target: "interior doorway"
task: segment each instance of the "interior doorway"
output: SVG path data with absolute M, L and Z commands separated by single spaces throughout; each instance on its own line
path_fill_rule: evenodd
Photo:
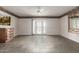
M 33 34 L 45 34 L 46 30 L 45 29 L 46 24 L 45 20 L 41 20 L 37 19 L 39 20 L 36 19 L 34 20 L 33 21 Z

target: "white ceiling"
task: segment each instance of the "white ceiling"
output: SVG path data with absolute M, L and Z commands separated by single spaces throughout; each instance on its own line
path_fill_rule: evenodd
M 40 15 L 37 13 L 38 7 L 39 6 L 3 6 L 1 7 L 9 11 L 10 12 L 15 14 L 16 15 L 20 16 L 20 17 L 24 16 L 28 17 L 27 16 L 60 16 L 75 8 L 77 6 L 42 6 L 39 8 L 44 9 L 41 13 L 41 15 Z

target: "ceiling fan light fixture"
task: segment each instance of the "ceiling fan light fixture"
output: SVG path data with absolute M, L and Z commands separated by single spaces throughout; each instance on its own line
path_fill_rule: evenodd
M 42 12 L 45 10 L 40 8 L 42 7 L 38 7 L 37 12 L 37 14 L 42 15 Z

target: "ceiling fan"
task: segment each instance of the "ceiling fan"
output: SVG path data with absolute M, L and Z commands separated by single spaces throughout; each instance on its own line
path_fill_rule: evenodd
M 42 15 L 42 12 L 45 10 L 39 6 L 37 8 L 37 13 L 38 15 Z

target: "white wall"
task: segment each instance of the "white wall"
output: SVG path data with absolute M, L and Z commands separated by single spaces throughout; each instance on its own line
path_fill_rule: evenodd
M 25 18 L 21 19 L 18 19 L 18 25 L 17 23 L 18 28 L 17 26 L 18 30 L 17 28 L 18 32 L 18 35 L 32 35 L 32 19 L 30 18 L 23 19 Z
M 32 18 L 27 18 L 23 19 L 25 18 L 22 19 L 19 19 L 14 16 L 13 16 L 2 11 L 0 11 L 0 16 L 10 16 L 11 18 L 11 23 L 10 27 L 13 27 L 15 30 L 15 36 L 18 35 L 32 35 L 32 30 L 33 32 L 32 28 L 33 24 L 32 26 Z M 59 23 L 59 19 L 57 18 L 33 18 L 34 19 L 39 19 L 40 20 L 41 19 L 46 20 L 46 34 L 49 35 L 59 35 L 60 29 Z M 1 26 L 0 25 L 0 27 L 1 27 Z M 2 25 L 2 27 L 3 27 L 3 26 Z
M 59 35 L 60 33 L 60 22 L 58 18 L 47 18 L 46 21 L 46 34 L 49 35 Z
M 65 37 L 74 41 L 79 42 L 79 35 L 78 34 L 70 33 L 68 31 L 68 16 L 67 15 L 61 18 L 33 18 L 34 19 L 39 19 L 40 20 L 41 19 L 46 20 L 46 34 L 49 35 L 61 35 Z M 18 35 L 32 35 L 32 18 L 25 18 L 27 19 L 18 19 L 18 28 L 17 26 L 18 30 Z
M 60 19 L 61 21 L 60 20 L 61 24 L 61 35 L 65 37 L 74 41 L 79 42 L 79 34 L 71 33 L 68 32 L 68 16 L 67 15 L 65 16 Z
M 61 35 L 65 37 L 74 41 L 79 42 L 79 34 L 69 33 L 68 30 L 68 16 L 67 15 L 63 17 L 59 19 L 60 18 L 41 18 L 38 19 L 43 19 L 46 20 L 46 34 L 49 35 Z M 15 31 L 15 36 L 18 35 L 32 35 L 32 18 L 28 18 L 24 19 L 19 19 L 14 16 L 13 16 L 2 11 L 0 11 L 0 16 L 10 16 L 12 18 L 11 23 L 11 25 L 9 26 L 14 27 Z M 33 18 L 33 19 L 37 19 L 39 18 Z M 1 26 L 0 25 L 0 27 L 1 27 Z
M 17 28 L 15 27 L 17 27 L 16 23 L 17 25 L 17 21 L 18 17 L 17 19 L 16 17 L 6 13 L 2 11 L 0 11 L 0 16 L 10 16 L 11 18 L 11 25 L 9 26 L 8 27 L 13 27 L 15 30 L 14 36 L 15 35 L 16 37 L 17 33 Z M 5 25 L 1 26 L 0 27 L 6 27 L 8 26 L 3 26 Z
M 46 20 L 46 34 L 49 35 L 59 35 L 60 31 L 60 25 L 59 24 L 60 22 L 58 18 L 27 18 L 25 19 L 18 19 L 18 35 L 32 35 L 33 31 L 32 33 L 33 30 L 32 29 L 33 24 L 32 23 L 32 19 L 37 20 L 37 19 L 42 20 L 40 19 L 45 20 Z

